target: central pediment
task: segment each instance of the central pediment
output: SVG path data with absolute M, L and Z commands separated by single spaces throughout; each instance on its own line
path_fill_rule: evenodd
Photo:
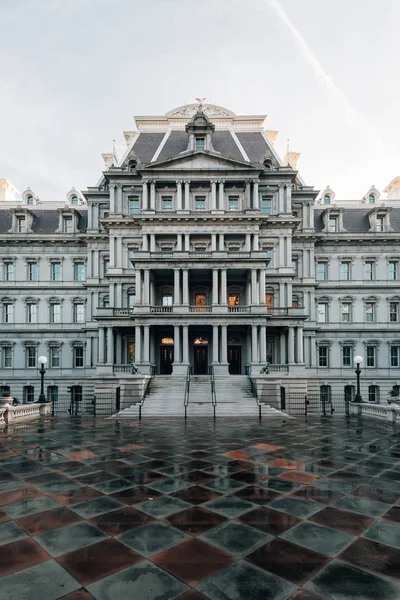
M 214 171 L 224 171 L 228 170 L 235 171 L 241 171 L 245 170 L 255 172 L 262 170 L 262 167 L 258 168 L 248 162 L 224 157 L 218 154 L 202 151 L 197 151 L 193 152 L 188 152 L 184 153 L 179 156 L 153 163 L 139 170 L 144 171 L 162 170 L 169 171 L 183 170 L 184 171 L 203 170 Z

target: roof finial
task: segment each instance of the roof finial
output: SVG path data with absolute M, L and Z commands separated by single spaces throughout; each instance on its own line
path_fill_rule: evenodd
M 290 143 L 290 138 L 287 138 L 287 153 L 289 153 Z
M 113 139 L 113 154 L 115 154 L 116 150 L 115 143 L 115 139 Z
M 206 97 L 202 98 L 195 97 L 197 98 L 194 98 L 198 101 L 200 106 L 202 106 L 203 105 L 205 100 L 206 100 Z

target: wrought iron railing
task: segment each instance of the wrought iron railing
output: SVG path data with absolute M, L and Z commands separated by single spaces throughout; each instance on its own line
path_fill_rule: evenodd
M 151 384 L 153 378 L 152 374 L 149 379 L 145 380 L 144 385 L 144 389 L 141 400 L 139 404 L 139 420 L 141 420 L 142 416 L 142 410 L 145 400 L 149 393 Z
M 214 369 L 212 365 L 210 368 L 210 375 L 211 395 L 211 399 L 213 410 L 213 414 L 214 420 L 216 417 L 216 412 L 217 400 L 216 389 L 215 380 Z
M 191 374 L 192 370 L 191 365 L 188 365 L 187 369 L 185 385 L 184 403 L 185 419 L 187 418 L 187 409 L 189 401 L 190 393 L 190 388 Z

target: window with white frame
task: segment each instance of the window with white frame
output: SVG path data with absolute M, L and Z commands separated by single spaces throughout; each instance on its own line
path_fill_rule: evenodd
M 5 277 L 4 277 L 6 281 L 14 281 L 14 263 L 12 262 L 6 262 L 4 268 L 4 273 Z
M 12 368 L 13 366 L 13 360 L 12 362 L 13 356 L 13 349 L 11 345 L 9 346 L 3 346 L 3 356 L 2 365 L 4 369 Z
M 76 196 L 72 196 L 70 202 L 72 206 L 74 206 L 78 205 L 78 197 Z
M 63 233 L 73 233 L 73 220 L 72 216 L 67 216 L 63 217 Z
M 24 217 L 18 217 L 17 220 L 17 232 L 20 233 L 26 233 L 27 231 L 27 227 L 26 218 Z
M 26 201 L 27 205 L 33 205 L 34 203 L 34 199 L 32 195 L 28 195 L 30 196 L 27 196 Z
M 103 268 L 104 276 L 108 275 L 110 264 L 109 258 L 104 258 L 103 261 Z
M 36 345 L 27 345 L 26 348 L 26 367 L 29 368 L 36 368 L 37 366 L 37 350 Z
M 292 258 L 292 270 L 295 277 L 298 277 L 298 265 L 299 263 L 298 258 Z
M 54 281 L 61 281 L 62 277 L 61 266 L 61 262 L 52 262 L 51 265 L 51 280 Z
M 47 399 L 48 401 L 53 403 L 58 401 L 58 395 L 59 389 L 58 391 L 58 386 L 54 385 L 50 386 L 48 386 L 47 391 Z
M 367 345 L 366 348 L 366 366 L 369 367 L 376 367 L 377 365 L 377 347 L 374 345 Z
M 398 261 L 389 261 L 388 266 L 388 279 L 391 280 L 397 280 L 398 276 Z
M 318 322 L 323 323 L 329 322 L 328 321 L 328 303 L 325 301 L 319 301 L 317 306 L 318 310 L 317 317 L 318 315 Z
M 390 348 L 390 366 L 395 368 L 400 366 L 400 346 L 396 345 L 392 345 Z
M 353 352 L 353 347 L 350 345 L 344 345 L 342 348 L 342 366 L 345 367 L 350 367 L 352 366 Z
M 73 364 L 74 368 L 82 368 L 84 365 L 84 350 L 83 346 L 74 346 L 73 351 Z
M 205 150 L 206 140 L 205 136 L 196 136 L 195 139 L 195 149 L 198 150 Z
M 350 280 L 350 271 L 351 263 L 348 261 L 342 261 L 340 265 L 340 279 L 343 280 Z
M 378 216 L 376 218 L 376 232 L 383 232 L 384 230 L 384 217 Z
M 57 302 L 52 302 L 50 305 L 50 322 L 53 323 L 60 323 L 61 321 L 61 303 Z
M 343 301 L 341 304 L 341 322 L 351 322 L 352 320 L 352 303 L 348 301 Z
M 372 301 L 367 301 L 365 304 L 365 321 L 368 322 L 373 322 L 375 321 L 376 303 Z
M 338 230 L 338 218 L 336 217 L 329 217 L 328 222 L 328 232 L 337 232 Z
M 34 387 L 30 385 L 26 386 L 24 386 L 23 391 L 23 402 L 26 403 L 30 403 L 34 402 Z
M 375 265 L 374 261 L 366 261 L 364 265 L 364 279 L 367 280 L 373 280 L 374 278 L 374 269 Z
M 73 306 L 74 320 L 75 323 L 84 323 L 86 319 L 85 318 L 85 307 L 84 303 L 80 302 L 75 302 Z
M 368 199 L 368 204 L 375 204 L 375 195 L 371 194 L 369 194 Z
M 140 196 L 132 196 L 128 198 L 129 206 L 129 214 L 131 215 L 140 213 L 139 197 Z
M 27 322 L 30 323 L 37 323 L 37 309 L 38 307 L 36 302 L 29 302 L 27 305 Z
M 136 297 L 135 293 L 131 292 L 129 293 L 128 294 L 128 308 L 132 310 L 133 310 L 136 304 Z
M 368 388 L 368 401 L 371 402 L 375 402 L 375 403 L 379 402 L 379 386 L 375 385 L 370 385 Z
M 326 261 L 318 261 L 317 264 L 317 280 L 322 281 L 323 281 L 327 280 L 327 272 L 328 266 Z
M 173 303 L 173 298 L 172 294 L 166 293 L 165 292 L 162 296 L 162 306 L 165 307 L 171 307 Z
M 3 305 L 3 319 L 4 323 L 13 323 L 14 317 L 14 307 L 12 303 L 10 302 L 5 302 Z
M 28 265 L 28 280 L 31 281 L 38 281 L 38 263 L 36 262 L 29 262 Z
M 331 198 L 329 194 L 325 194 L 323 198 L 323 204 L 326 205 L 330 205 L 331 201 Z
M 199 211 L 203 211 L 206 210 L 206 196 L 204 195 L 195 195 L 194 198 L 194 206 L 195 210 Z
M 389 307 L 390 305 L 390 319 L 389 317 L 390 322 L 398 322 L 399 318 L 399 302 L 392 301 L 394 302 L 390 302 Z
M 272 249 L 267 249 L 266 252 L 266 268 L 272 268 L 273 266 L 273 253 Z
M 319 367 L 328 367 L 329 365 L 329 346 L 327 345 L 320 345 L 318 348 L 318 363 Z
M 49 352 L 50 356 L 49 357 L 49 364 L 50 368 L 59 368 L 60 366 L 60 346 L 56 345 L 54 345 L 50 347 Z
M 83 262 L 75 262 L 74 265 L 74 277 L 75 281 L 84 281 L 85 279 L 85 263 Z

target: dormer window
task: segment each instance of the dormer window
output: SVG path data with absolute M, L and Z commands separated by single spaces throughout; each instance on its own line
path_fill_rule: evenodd
M 323 204 L 326 205 L 330 205 L 331 202 L 331 198 L 329 194 L 325 194 L 323 200 Z
M 375 204 L 375 195 L 371 194 L 369 194 L 368 199 L 368 203 L 371 204 Z
M 270 171 L 272 170 L 272 164 L 271 160 L 267 159 L 265 161 L 264 159 L 263 165 L 265 170 Z
M 338 230 L 338 221 L 337 217 L 329 217 L 328 224 L 328 231 L 331 232 L 337 232 Z
M 25 217 L 18 217 L 17 220 L 17 229 L 18 233 L 26 233 L 27 230 L 26 219 Z
M 135 160 L 130 160 L 128 164 L 128 167 L 129 171 L 134 171 L 136 169 L 137 165 L 137 161 Z
M 206 138 L 203 136 L 196 136 L 195 139 L 195 149 L 198 150 L 204 150 L 206 145 Z
M 71 205 L 75 206 L 78 205 L 78 197 L 76 196 L 72 196 L 71 199 Z
M 73 233 L 73 220 L 71 216 L 68 216 L 63 218 L 63 233 Z
M 34 199 L 32 195 L 28 195 L 30 196 L 27 196 L 26 201 L 27 205 L 33 205 L 34 203 Z
M 384 217 L 377 217 L 376 220 L 376 231 L 379 232 L 383 232 L 384 230 Z

